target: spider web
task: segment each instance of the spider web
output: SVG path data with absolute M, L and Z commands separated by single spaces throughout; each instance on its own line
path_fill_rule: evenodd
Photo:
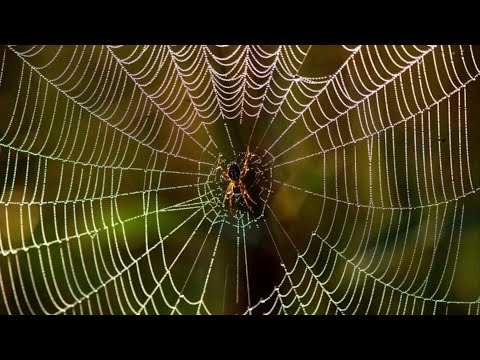
M 478 261 L 478 234 L 474 228 L 479 191 L 477 81 L 480 71 L 476 46 L 284 46 L 11 46 L 0 48 L 0 313 L 17 314 L 362 314 L 422 314 L 455 313 L 480 314 L 480 291 Z M 243 163 L 248 145 L 251 152 L 250 171 L 244 180 L 257 204 L 251 213 L 236 192 L 233 212 L 223 203 L 226 185 L 216 164 Z

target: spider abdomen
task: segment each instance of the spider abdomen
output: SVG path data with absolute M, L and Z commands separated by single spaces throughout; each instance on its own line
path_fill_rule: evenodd
M 240 176 L 241 172 L 240 167 L 235 163 L 231 163 L 228 169 L 228 175 L 230 178 L 232 180 L 236 182 L 240 179 Z

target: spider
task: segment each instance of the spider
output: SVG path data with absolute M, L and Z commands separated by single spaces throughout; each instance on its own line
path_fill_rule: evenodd
M 240 171 L 240 166 L 234 162 L 228 165 L 226 171 L 223 171 L 222 175 L 225 180 L 229 182 L 225 194 L 223 204 L 225 204 L 226 199 L 229 198 L 230 209 L 232 212 L 232 200 L 235 188 L 239 187 L 244 201 L 250 211 L 253 212 L 248 202 L 248 199 L 255 204 L 256 203 L 250 196 L 242 180 L 249 170 L 248 166 L 248 162 L 250 157 L 249 146 L 247 149 L 245 160 L 242 168 Z M 220 161 L 221 155 L 220 155 L 217 162 L 217 169 L 223 169 L 220 165 Z

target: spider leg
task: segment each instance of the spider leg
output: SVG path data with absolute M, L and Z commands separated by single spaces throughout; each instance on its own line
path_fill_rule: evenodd
M 220 154 L 217 160 L 217 164 L 216 169 L 218 170 L 222 170 L 222 176 L 226 182 L 231 180 L 229 176 L 228 175 L 228 166 L 226 171 L 223 171 L 223 169 L 221 165 L 221 161 L 222 155 Z
M 250 157 L 249 147 L 248 145 L 247 150 L 245 160 L 240 176 L 241 177 L 243 177 L 249 170 L 248 166 L 248 162 Z
M 231 180 L 226 171 L 223 171 L 222 176 L 223 177 L 225 181 L 231 181 Z
M 217 160 L 217 169 L 222 169 L 221 164 L 222 160 L 221 162 L 222 155 L 220 153 Z
M 249 191 L 245 190 L 245 193 L 249 200 L 255 204 L 257 204 L 251 197 L 248 192 Z
M 227 187 L 224 198 L 223 204 L 225 204 L 226 199 L 230 196 L 229 195 L 233 195 L 233 187 L 234 183 L 232 181 Z M 231 196 L 230 197 L 230 204 L 231 202 Z
M 248 202 L 247 198 L 252 202 L 255 204 L 257 203 L 250 197 L 250 196 L 245 186 L 241 180 L 240 180 L 239 184 L 240 184 L 241 193 L 245 203 L 250 211 L 253 212 Z
M 251 197 L 249 194 L 247 189 L 246 188 L 246 187 L 242 181 L 240 179 L 241 188 L 244 192 L 248 199 L 255 204 L 257 204 Z
M 225 204 L 226 199 L 229 198 L 230 211 L 233 213 L 233 199 L 235 183 L 232 180 L 227 187 L 224 198 L 223 204 Z

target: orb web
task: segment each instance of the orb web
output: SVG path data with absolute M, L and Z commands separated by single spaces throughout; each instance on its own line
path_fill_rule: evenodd
M 478 46 L 252 46 L 46 46 L 5 46 L 0 49 L 0 314 L 399 314 L 480 313 L 480 288 L 476 258 L 479 250 L 475 227 L 479 189 L 477 104 Z M 256 204 L 250 212 L 237 189 L 232 211 L 224 197 L 228 183 L 220 176 L 227 163 L 243 164 L 248 147 L 252 154 L 245 183 Z

